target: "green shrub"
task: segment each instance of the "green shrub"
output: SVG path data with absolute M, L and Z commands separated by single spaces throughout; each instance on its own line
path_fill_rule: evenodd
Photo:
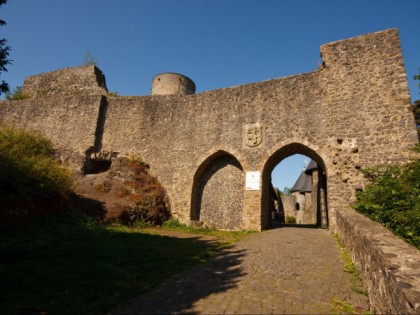
M 30 96 L 29 94 L 22 91 L 22 86 L 18 86 L 10 93 L 6 93 L 5 98 L 10 101 L 15 100 L 22 100 L 30 98 Z
M 36 198 L 42 198 L 55 196 L 69 193 L 71 185 L 70 174 L 62 168 L 54 158 L 54 151 L 52 145 L 49 140 L 38 134 L 20 130 L 4 127 L 0 127 L 0 200 L 30 200 Z
M 386 166 L 377 166 L 363 171 L 370 183 L 363 190 L 357 193 L 357 201 L 354 206 L 355 209 L 372 219 L 379 222 L 408 242 L 420 248 L 420 159 L 403 166 L 394 165 Z
M 115 91 L 116 92 L 108 92 L 108 96 L 111 97 L 118 97 L 119 95 L 119 93 Z
M 285 222 L 287 224 L 296 224 L 296 218 L 293 216 L 286 215 Z
M 419 143 L 415 145 L 411 150 L 414 152 L 419 152 L 420 154 L 420 143 Z

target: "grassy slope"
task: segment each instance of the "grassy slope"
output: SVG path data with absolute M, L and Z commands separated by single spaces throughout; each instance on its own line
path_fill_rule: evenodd
M 1 234 L 0 253 L 0 314 L 22 314 L 47 312 L 49 314 L 103 314 L 123 302 L 151 288 L 176 273 L 203 262 L 215 253 L 221 247 L 220 243 L 194 239 L 184 239 L 153 235 L 140 229 L 132 229 L 116 226 L 107 227 L 101 226 L 85 216 L 74 213 L 65 213 L 58 216 L 39 218 L 17 230 Z

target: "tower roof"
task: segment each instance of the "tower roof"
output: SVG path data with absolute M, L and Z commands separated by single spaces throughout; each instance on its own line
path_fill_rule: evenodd
M 312 180 L 311 176 L 305 173 L 305 171 L 302 171 L 302 172 L 293 186 L 290 191 L 292 192 L 296 192 L 297 191 L 303 193 L 312 191 Z
M 311 161 L 305 170 L 306 175 L 307 174 L 311 174 L 314 169 L 317 169 L 318 165 L 317 164 L 314 160 L 311 160 Z
M 300 175 L 293 186 L 290 191 L 293 192 L 297 192 L 297 191 L 301 193 L 311 192 L 312 190 L 312 173 L 318 166 L 316 162 L 312 160 L 311 160 L 307 167 L 306 168 Z

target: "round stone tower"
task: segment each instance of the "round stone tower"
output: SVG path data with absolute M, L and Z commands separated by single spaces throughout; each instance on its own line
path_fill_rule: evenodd
M 179 95 L 183 96 L 188 95 L 195 94 L 195 84 L 192 80 L 185 76 L 180 74 L 174 73 L 162 73 L 153 78 L 152 84 L 152 95 Z

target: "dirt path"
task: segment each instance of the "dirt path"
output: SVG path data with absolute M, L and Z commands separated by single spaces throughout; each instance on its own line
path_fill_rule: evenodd
M 132 314 L 246 314 L 330 314 L 333 308 L 332 301 L 337 300 L 344 301 L 361 309 L 368 308 L 367 298 L 351 290 L 350 275 L 344 272 L 339 246 L 329 231 L 325 230 L 288 227 L 255 234 L 219 254 L 208 263 L 182 273 L 170 279 L 154 290 L 142 295 L 112 312 L 113 315 Z

